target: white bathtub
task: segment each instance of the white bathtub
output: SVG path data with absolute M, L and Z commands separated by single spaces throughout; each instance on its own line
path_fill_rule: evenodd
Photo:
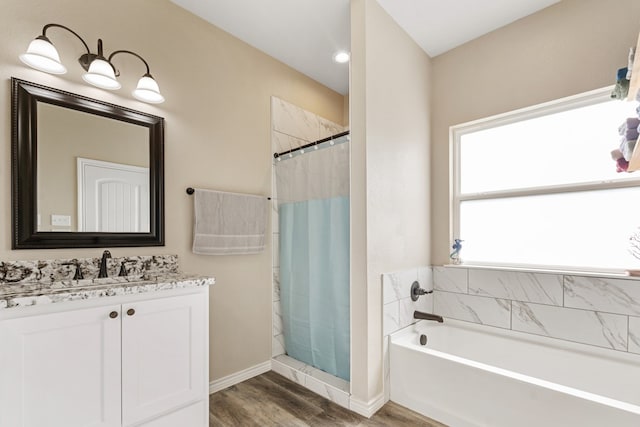
M 453 427 L 640 427 L 640 356 L 616 351 L 466 323 L 447 319 L 444 324 L 422 321 L 392 335 L 390 339 L 390 392 L 391 400 Z M 419 334 L 425 334 L 429 340 L 425 346 L 419 344 Z

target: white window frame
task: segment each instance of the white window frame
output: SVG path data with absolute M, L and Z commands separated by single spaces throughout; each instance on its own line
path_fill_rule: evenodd
M 529 196 L 599 190 L 627 188 L 640 186 L 640 170 L 634 174 L 621 174 L 621 179 L 594 181 L 585 183 L 530 187 L 523 189 L 492 191 L 476 193 L 461 194 L 460 162 L 460 140 L 463 135 L 508 124 L 583 107 L 611 100 L 610 94 L 614 86 L 603 88 L 516 110 L 457 125 L 451 126 L 449 134 L 450 184 L 450 242 L 460 237 L 460 204 L 465 201 L 506 198 L 521 196 Z M 536 270 L 540 269 L 555 271 L 559 270 L 558 266 L 553 266 L 534 264 L 484 263 L 474 261 L 471 265 Z M 621 271 L 613 269 L 603 271 L 602 269 L 592 270 L 582 267 L 567 266 L 562 271 L 592 271 L 612 273 L 618 273 Z

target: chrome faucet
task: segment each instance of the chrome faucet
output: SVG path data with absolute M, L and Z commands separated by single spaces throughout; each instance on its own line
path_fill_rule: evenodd
M 105 250 L 102 255 L 101 261 L 100 264 L 100 268 L 98 278 L 104 278 L 108 277 L 107 264 L 107 259 L 111 258 L 112 257 L 110 251 L 106 250 Z
M 415 319 L 430 320 L 436 321 L 443 324 L 443 320 L 442 316 L 437 315 L 423 312 L 415 310 L 413 316 Z

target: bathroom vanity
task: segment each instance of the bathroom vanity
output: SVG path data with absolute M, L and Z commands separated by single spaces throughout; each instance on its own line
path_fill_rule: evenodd
M 109 277 L 97 279 L 94 270 L 100 259 L 15 262 L 0 264 L 0 426 L 29 427 L 143 426 L 147 427 L 208 426 L 208 286 L 214 283 L 214 278 L 187 275 L 178 271 L 176 256 L 109 259 Z M 70 279 L 79 267 L 89 279 Z M 132 274 L 116 277 L 123 264 Z

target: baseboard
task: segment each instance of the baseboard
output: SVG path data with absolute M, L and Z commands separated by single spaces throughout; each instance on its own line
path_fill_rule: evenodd
M 271 360 L 270 360 L 243 370 L 210 382 L 209 389 L 209 395 L 251 378 L 267 372 L 271 370 Z
M 380 394 L 380 395 L 373 399 L 368 402 L 364 402 L 357 399 L 352 396 L 350 399 L 350 408 L 352 411 L 357 413 L 368 418 L 374 415 L 385 403 L 384 394 Z

